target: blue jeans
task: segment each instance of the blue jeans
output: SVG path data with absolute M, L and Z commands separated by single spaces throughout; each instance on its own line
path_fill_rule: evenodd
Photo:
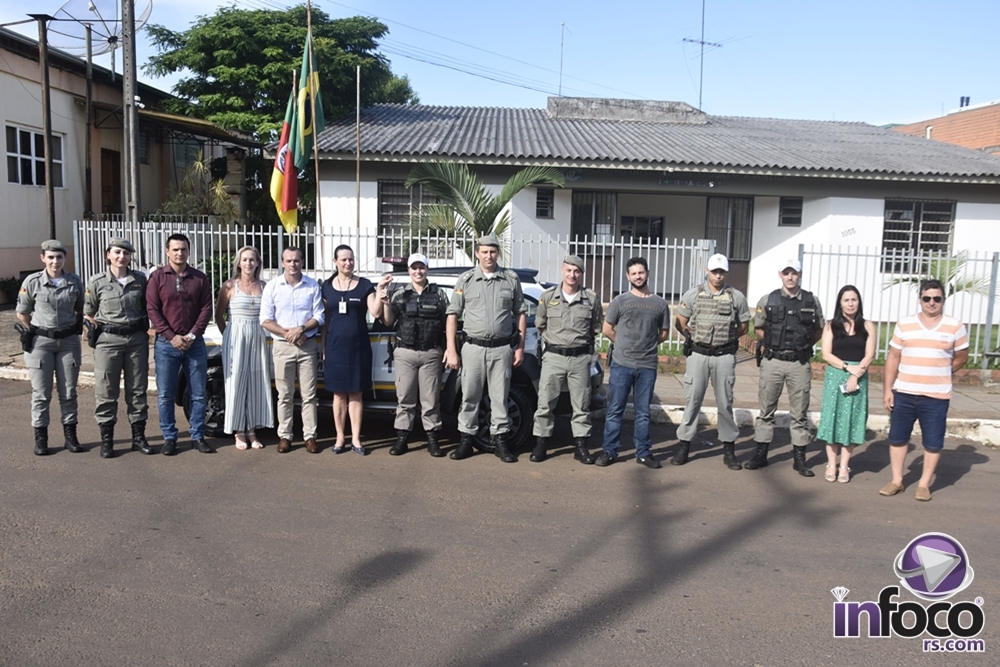
M 621 365 L 612 361 L 610 370 L 609 387 L 610 394 L 604 432 L 603 448 L 612 458 L 616 458 L 620 444 L 622 420 L 629 394 L 634 390 L 634 407 L 635 415 L 633 437 L 637 458 L 647 458 L 650 454 L 650 438 L 649 433 L 650 411 L 650 403 L 653 393 L 657 373 L 656 369 L 636 369 Z
M 921 437 L 923 448 L 934 453 L 943 450 L 947 419 L 947 415 L 950 404 L 950 400 L 893 391 L 894 405 L 890 418 L 889 442 L 895 446 L 909 443 L 914 423 L 919 421 L 921 429 Z
M 197 338 L 188 351 L 177 350 L 164 336 L 157 335 L 154 348 L 155 369 L 158 395 L 158 406 L 160 426 L 164 439 L 177 441 L 178 432 L 176 427 L 175 410 L 175 399 L 179 372 L 183 368 L 186 375 L 190 400 L 190 436 L 192 440 L 203 439 L 207 404 L 207 349 L 203 338 Z

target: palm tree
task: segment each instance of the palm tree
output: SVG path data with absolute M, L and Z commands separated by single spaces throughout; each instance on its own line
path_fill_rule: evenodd
M 419 184 L 428 192 L 438 197 L 441 203 L 422 206 L 417 218 L 417 226 L 422 229 L 475 238 L 492 233 L 499 238 L 510 228 L 510 217 L 506 207 L 517 193 L 528 187 L 543 185 L 563 187 L 565 183 L 562 173 L 557 169 L 539 166 L 531 166 L 517 172 L 507 182 L 498 196 L 491 194 L 481 179 L 471 171 L 467 165 L 453 162 L 417 164 L 412 170 L 405 184 L 407 188 Z M 466 252 L 470 257 L 474 256 L 474 248 L 471 243 L 466 243 Z
M 989 295 L 990 278 L 986 276 L 968 276 L 964 275 L 969 258 L 969 251 L 961 251 L 954 256 L 948 256 L 942 253 L 928 253 L 926 257 L 921 259 L 922 268 L 921 275 L 912 275 L 898 276 L 884 282 L 884 290 L 899 284 L 909 284 L 914 288 L 918 289 L 921 282 L 928 279 L 937 279 L 945 286 L 947 297 L 962 292 L 973 294 Z

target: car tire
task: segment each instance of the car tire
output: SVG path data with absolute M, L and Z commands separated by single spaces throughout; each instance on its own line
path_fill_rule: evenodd
M 221 367 L 212 366 L 208 368 L 206 393 L 207 399 L 206 414 L 204 430 L 205 435 L 209 437 L 225 437 L 225 389 Z M 182 398 L 183 411 L 186 418 L 190 421 L 190 396 L 189 387 L 185 385 Z
M 535 410 L 535 401 L 529 391 L 524 387 L 512 385 L 509 391 L 507 404 L 509 417 L 511 424 L 508 442 L 510 448 L 514 451 L 520 450 L 529 438 Z M 473 441 L 474 446 L 481 452 L 493 453 L 495 449 L 490 440 L 490 423 L 491 413 L 489 395 L 484 395 L 478 414 L 480 427 Z

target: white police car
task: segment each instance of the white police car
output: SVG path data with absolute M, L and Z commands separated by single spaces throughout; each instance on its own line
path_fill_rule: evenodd
M 534 319 L 540 297 L 546 287 L 535 280 L 537 271 L 532 269 L 514 269 L 520 278 L 527 309 L 527 330 L 524 363 L 513 370 L 508 401 L 508 413 L 511 421 L 510 442 L 512 448 L 522 447 L 531 434 L 532 420 L 536 405 L 540 369 L 539 356 L 540 342 Z M 394 331 L 379 320 L 369 319 L 370 338 L 373 349 L 373 389 L 363 395 L 365 411 L 395 412 L 397 404 L 393 366 L 390 349 L 395 337 Z M 221 335 L 213 323 L 205 335 L 209 350 L 208 389 L 208 412 L 206 418 L 206 435 L 223 436 L 225 401 L 221 361 Z M 458 371 L 446 370 L 442 377 L 442 410 L 446 419 L 446 428 L 454 428 L 461 403 L 461 391 Z M 606 406 L 606 391 L 603 385 L 604 368 L 596 354 L 591 364 L 592 412 L 603 410 Z M 428 280 L 438 285 L 450 297 L 457 279 L 469 267 L 461 268 L 436 268 L 429 271 Z M 480 428 L 476 438 L 477 448 L 489 450 L 490 403 L 485 395 L 479 414 Z M 319 404 L 328 407 L 332 405 L 332 394 L 322 387 L 323 372 L 319 372 Z M 183 375 L 178 386 L 177 403 L 187 411 L 188 394 Z M 390 290 L 399 289 L 410 281 L 407 272 L 394 272 Z M 558 415 L 571 412 L 568 394 L 563 394 L 555 410 Z M 374 283 L 380 276 L 371 276 Z

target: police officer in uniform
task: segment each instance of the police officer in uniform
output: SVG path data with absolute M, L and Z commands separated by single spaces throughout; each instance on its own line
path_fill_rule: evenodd
M 821 337 L 825 323 L 820 304 L 812 293 L 800 289 L 801 263 L 796 258 L 785 261 L 779 271 L 782 287 L 761 298 L 756 307 L 754 326 L 759 341 L 758 358 L 760 362 L 759 393 L 760 413 L 755 422 L 756 452 L 744 467 L 752 470 L 768 465 L 767 454 L 773 435 L 776 407 L 784 386 L 788 386 L 791 423 L 790 429 L 794 455 L 793 467 L 801 476 L 810 477 L 815 475 L 805 464 L 806 447 L 812 438 L 806 414 L 809 406 L 811 382 L 811 359 L 814 345 Z
M 685 399 L 685 411 L 677 431 L 679 442 L 678 449 L 671 461 L 675 466 L 687 463 L 691 440 L 696 433 L 700 409 L 710 380 L 714 389 L 718 414 L 718 433 L 723 445 L 723 462 L 731 470 L 742 469 L 734 453 L 735 440 L 739 434 L 733 411 L 733 392 L 735 381 L 736 352 L 739 338 L 747 332 L 750 315 L 746 298 L 740 291 L 724 284 L 729 268 L 727 256 L 716 254 L 709 258 L 706 268 L 707 282 L 687 290 L 676 310 L 675 327 L 686 339 L 685 345 L 687 357 L 684 381 Z
M 73 453 L 85 452 L 77 437 L 78 408 L 76 391 L 81 359 L 80 335 L 82 331 L 82 316 L 84 297 L 84 287 L 78 275 L 63 270 L 67 251 L 59 240 L 47 240 L 41 246 L 44 269 L 25 278 L 20 289 L 16 311 L 24 355 L 24 364 L 28 368 L 32 387 L 31 418 L 35 436 L 34 454 L 41 456 L 49 454 L 48 441 L 49 409 L 52 394 L 53 374 L 56 378 L 66 449 Z
M 546 290 L 541 296 L 535 320 L 536 325 L 545 344 L 539 384 L 538 404 L 534 419 L 533 433 L 536 437 L 536 444 L 530 456 L 532 462 L 543 462 L 547 455 L 548 441 L 553 432 L 554 420 L 552 411 L 562 391 L 568 390 L 573 412 L 571 426 L 575 448 L 574 458 L 587 465 L 595 463 L 586 443 L 591 431 L 589 408 L 591 395 L 590 376 L 590 362 L 594 349 L 594 341 L 603 324 L 603 307 L 595 292 L 582 286 L 584 263 L 578 256 L 568 256 L 563 259 L 561 284 Z
M 485 383 L 488 384 L 491 409 L 491 432 L 496 454 L 502 461 L 511 463 L 517 460 L 509 447 L 508 439 L 510 426 L 507 405 L 512 369 L 523 363 L 526 326 L 526 308 L 520 283 L 516 273 L 498 266 L 499 242 L 495 236 L 487 235 L 477 240 L 476 256 L 479 266 L 461 275 L 456 283 L 452 300 L 448 308 L 446 366 L 453 369 L 462 368 L 462 405 L 459 416 L 460 445 L 450 454 L 452 459 L 460 460 L 471 456 L 474 436 L 478 429 L 478 413 Z M 463 318 L 466 341 L 458 355 L 457 334 L 459 316 Z
M 92 277 L 88 284 L 85 297 L 84 313 L 90 326 L 88 337 L 94 352 L 96 418 L 101 434 L 101 458 L 114 457 L 113 445 L 121 377 L 124 371 L 127 413 L 132 433 L 131 449 L 147 455 L 156 453 L 146 440 L 149 339 L 145 292 L 147 281 L 143 273 L 128 269 L 135 249 L 129 240 L 114 237 L 106 248 L 107 270 Z
M 411 281 L 393 294 L 391 300 L 383 304 L 382 318 L 386 325 L 395 326 L 396 336 L 393 356 L 396 373 L 396 389 L 398 401 L 395 423 L 397 438 L 389 453 L 395 457 L 408 452 L 408 439 L 417 419 L 417 406 L 419 398 L 421 420 L 427 436 L 429 454 L 435 457 L 444 456 L 438 441 L 438 432 L 441 428 L 440 397 L 440 380 L 443 369 L 446 316 L 449 300 L 443 291 L 427 280 L 428 261 L 426 255 L 415 253 L 408 258 L 407 265 Z

